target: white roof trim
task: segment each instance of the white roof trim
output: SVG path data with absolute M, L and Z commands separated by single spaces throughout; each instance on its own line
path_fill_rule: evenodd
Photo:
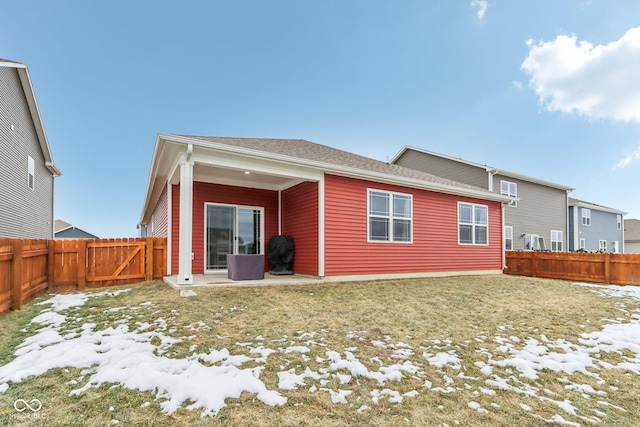
M 574 199 L 570 199 L 567 206 L 573 206 L 585 208 L 608 213 L 618 214 L 623 216 L 627 214 L 627 212 L 603 206 L 580 200 Z

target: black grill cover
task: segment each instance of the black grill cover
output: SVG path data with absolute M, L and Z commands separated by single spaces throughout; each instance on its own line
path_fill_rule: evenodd
M 267 255 L 271 268 L 270 274 L 281 275 L 289 275 L 293 274 L 294 242 L 293 236 L 283 235 L 276 235 L 269 240 L 267 248 Z

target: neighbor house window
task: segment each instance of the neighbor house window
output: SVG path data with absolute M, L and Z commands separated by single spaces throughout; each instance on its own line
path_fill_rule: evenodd
M 599 240 L 599 250 L 602 251 L 607 251 L 607 241 L 605 240 Z
M 589 209 L 582 208 L 581 211 L 582 225 L 586 226 L 590 226 L 591 224 L 591 210 Z
M 32 190 L 34 189 L 35 171 L 35 163 L 33 158 L 29 156 L 28 157 L 28 187 Z
M 458 207 L 459 240 L 459 244 L 484 245 L 488 245 L 488 207 L 485 205 L 481 205 L 459 202 Z
M 544 238 L 536 234 L 525 234 L 525 250 L 545 250 Z
M 613 244 L 613 249 L 612 249 L 614 253 L 618 253 L 620 252 L 619 247 L 619 241 L 614 241 Z
M 579 241 L 579 249 L 582 250 L 586 250 L 586 239 L 584 238 L 580 238 Z
M 510 206 L 517 206 L 517 203 L 515 199 L 517 198 L 517 184 L 515 183 L 501 180 L 501 194 L 506 195 L 514 199 L 514 200 L 511 201 Z
M 563 233 L 562 231 L 552 230 L 551 233 L 551 250 L 554 251 L 562 251 L 563 249 Z
M 505 250 L 513 250 L 513 227 L 511 226 L 505 226 L 504 229 L 504 236 Z
M 617 215 L 617 230 L 621 230 L 622 228 L 622 217 L 621 215 Z
M 411 242 L 412 238 L 412 195 L 375 190 L 369 190 L 368 195 L 368 240 L 376 242 Z

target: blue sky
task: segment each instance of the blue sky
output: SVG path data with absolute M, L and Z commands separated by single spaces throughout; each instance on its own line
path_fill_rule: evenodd
M 157 133 L 305 139 L 381 160 L 391 158 L 406 144 L 573 187 L 572 197 L 626 211 L 626 218 L 640 218 L 640 4 L 636 0 L 598 1 L 401 0 L 151 1 L 24 0 L 4 3 L 0 31 L 0 57 L 27 63 L 55 161 L 63 173 L 55 187 L 55 216 L 102 237 L 135 236 L 145 194 L 150 162 Z

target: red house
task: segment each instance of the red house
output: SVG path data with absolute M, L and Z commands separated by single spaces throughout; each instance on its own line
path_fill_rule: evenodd
M 179 284 L 193 284 L 193 275 L 227 272 L 227 254 L 265 254 L 268 240 L 274 235 L 291 235 L 295 243 L 294 273 L 320 277 L 361 276 L 365 278 L 406 277 L 452 274 L 501 274 L 503 264 L 502 209 L 510 198 L 475 187 L 304 140 L 212 137 L 160 134 L 156 142 L 140 224 L 146 228 L 147 236 L 166 236 L 168 240 L 168 275 L 175 275 Z

